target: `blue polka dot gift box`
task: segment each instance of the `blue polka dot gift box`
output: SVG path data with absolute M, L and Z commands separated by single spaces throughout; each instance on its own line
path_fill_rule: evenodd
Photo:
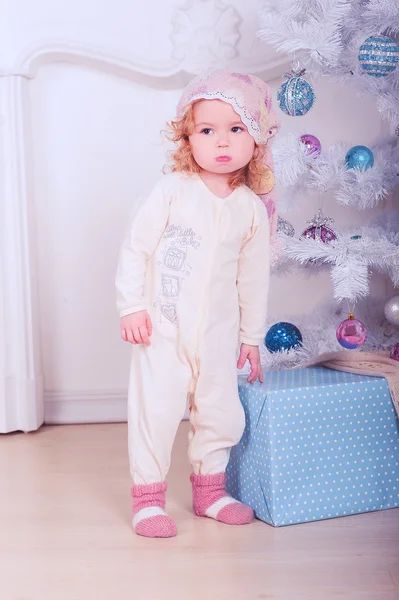
M 248 384 L 243 376 L 239 376 L 239 393 L 246 415 L 246 428 L 240 443 L 233 448 L 227 470 L 227 488 L 230 494 L 254 508 L 256 517 L 274 526 L 282 526 L 386 509 L 399 506 L 399 431 L 397 415 L 392 403 L 388 385 L 384 378 L 347 373 L 320 367 L 265 373 L 265 383 Z

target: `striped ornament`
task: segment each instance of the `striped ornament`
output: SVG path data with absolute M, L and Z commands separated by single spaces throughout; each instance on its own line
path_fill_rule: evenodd
M 392 39 L 386 36 L 379 35 L 367 38 L 360 48 L 358 59 L 362 70 L 369 75 L 375 77 L 383 77 L 394 71 L 399 61 L 399 47 Z

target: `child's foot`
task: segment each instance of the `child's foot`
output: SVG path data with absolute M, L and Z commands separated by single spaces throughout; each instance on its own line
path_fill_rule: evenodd
M 213 518 L 218 521 L 228 524 L 235 525 L 243 525 L 251 522 L 253 518 L 253 510 L 249 507 L 234 499 L 225 492 L 225 483 L 226 477 L 224 472 L 212 475 L 199 475 L 191 474 L 190 479 L 192 483 L 193 493 L 193 507 L 195 515 Z
M 132 523 L 135 533 L 144 537 L 161 538 L 166 538 L 175 536 L 177 532 L 176 525 L 173 520 L 169 517 L 165 511 L 165 493 L 167 484 L 164 482 L 145 485 L 134 485 L 131 491 L 133 502 L 133 516 Z

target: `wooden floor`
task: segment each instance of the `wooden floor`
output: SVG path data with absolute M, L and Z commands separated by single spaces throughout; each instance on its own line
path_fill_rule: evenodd
M 103 425 L 46 427 L 35 433 L 0 436 L 0 600 L 244 600 L 267 599 L 302 600 L 395 600 L 399 599 L 399 509 L 276 529 L 258 521 L 250 525 L 236 528 L 192 516 L 190 505 L 189 468 L 186 457 L 187 426 L 185 422 L 180 429 L 174 451 L 174 459 L 169 481 L 168 509 L 179 525 L 178 538 L 166 540 L 149 540 L 133 535 L 130 526 L 130 484 L 126 451 L 126 425 Z

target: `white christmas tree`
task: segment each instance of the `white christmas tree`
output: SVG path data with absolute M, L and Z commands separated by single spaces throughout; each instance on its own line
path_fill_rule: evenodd
M 309 188 L 322 193 L 329 192 L 338 204 L 364 211 L 375 207 L 392 194 L 399 179 L 399 74 L 399 49 L 393 38 L 399 31 L 399 12 L 397 0 L 266 0 L 261 3 L 259 36 L 292 58 L 293 70 L 287 74 L 278 94 L 278 103 L 283 111 L 293 116 L 301 116 L 310 110 L 315 99 L 312 85 L 306 80 L 316 81 L 319 76 L 328 76 L 353 87 L 354 93 L 376 97 L 376 109 L 389 126 L 391 134 L 376 140 L 371 147 L 358 146 L 351 148 L 343 141 L 328 148 L 321 148 L 318 139 L 313 136 L 279 135 L 273 148 L 276 176 L 292 208 L 303 200 Z M 267 369 L 287 368 L 303 363 L 324 352 L 345 348 L 374 350 L 391 349 L 399 342 L 399 295 L 394 296 L 384 307 L 377 306 L 369 297 L 370 274 L 377 271 L 385 274 L 391 281 L 394 288 L 399 288 L 399 209 L 363 227 L 338 231 L 331 227 L 331 220 L 320 211 L 297 235 L 286 218 L 279 217 L 279 233 L 283 243 L 283 254 L 275 268 L 281 273 L 290 270 L 291 265 L 299 263 L 312 270 L 329 269 L 335 306 L 321 307 L 319 317 L 299 317 L 295 324 L 300 330 L 288 327 L 287 331 L 274 319 L 262 355 L 262 362 Z M 337 327 L 354 311 L 348 322 L 337 332 Z

